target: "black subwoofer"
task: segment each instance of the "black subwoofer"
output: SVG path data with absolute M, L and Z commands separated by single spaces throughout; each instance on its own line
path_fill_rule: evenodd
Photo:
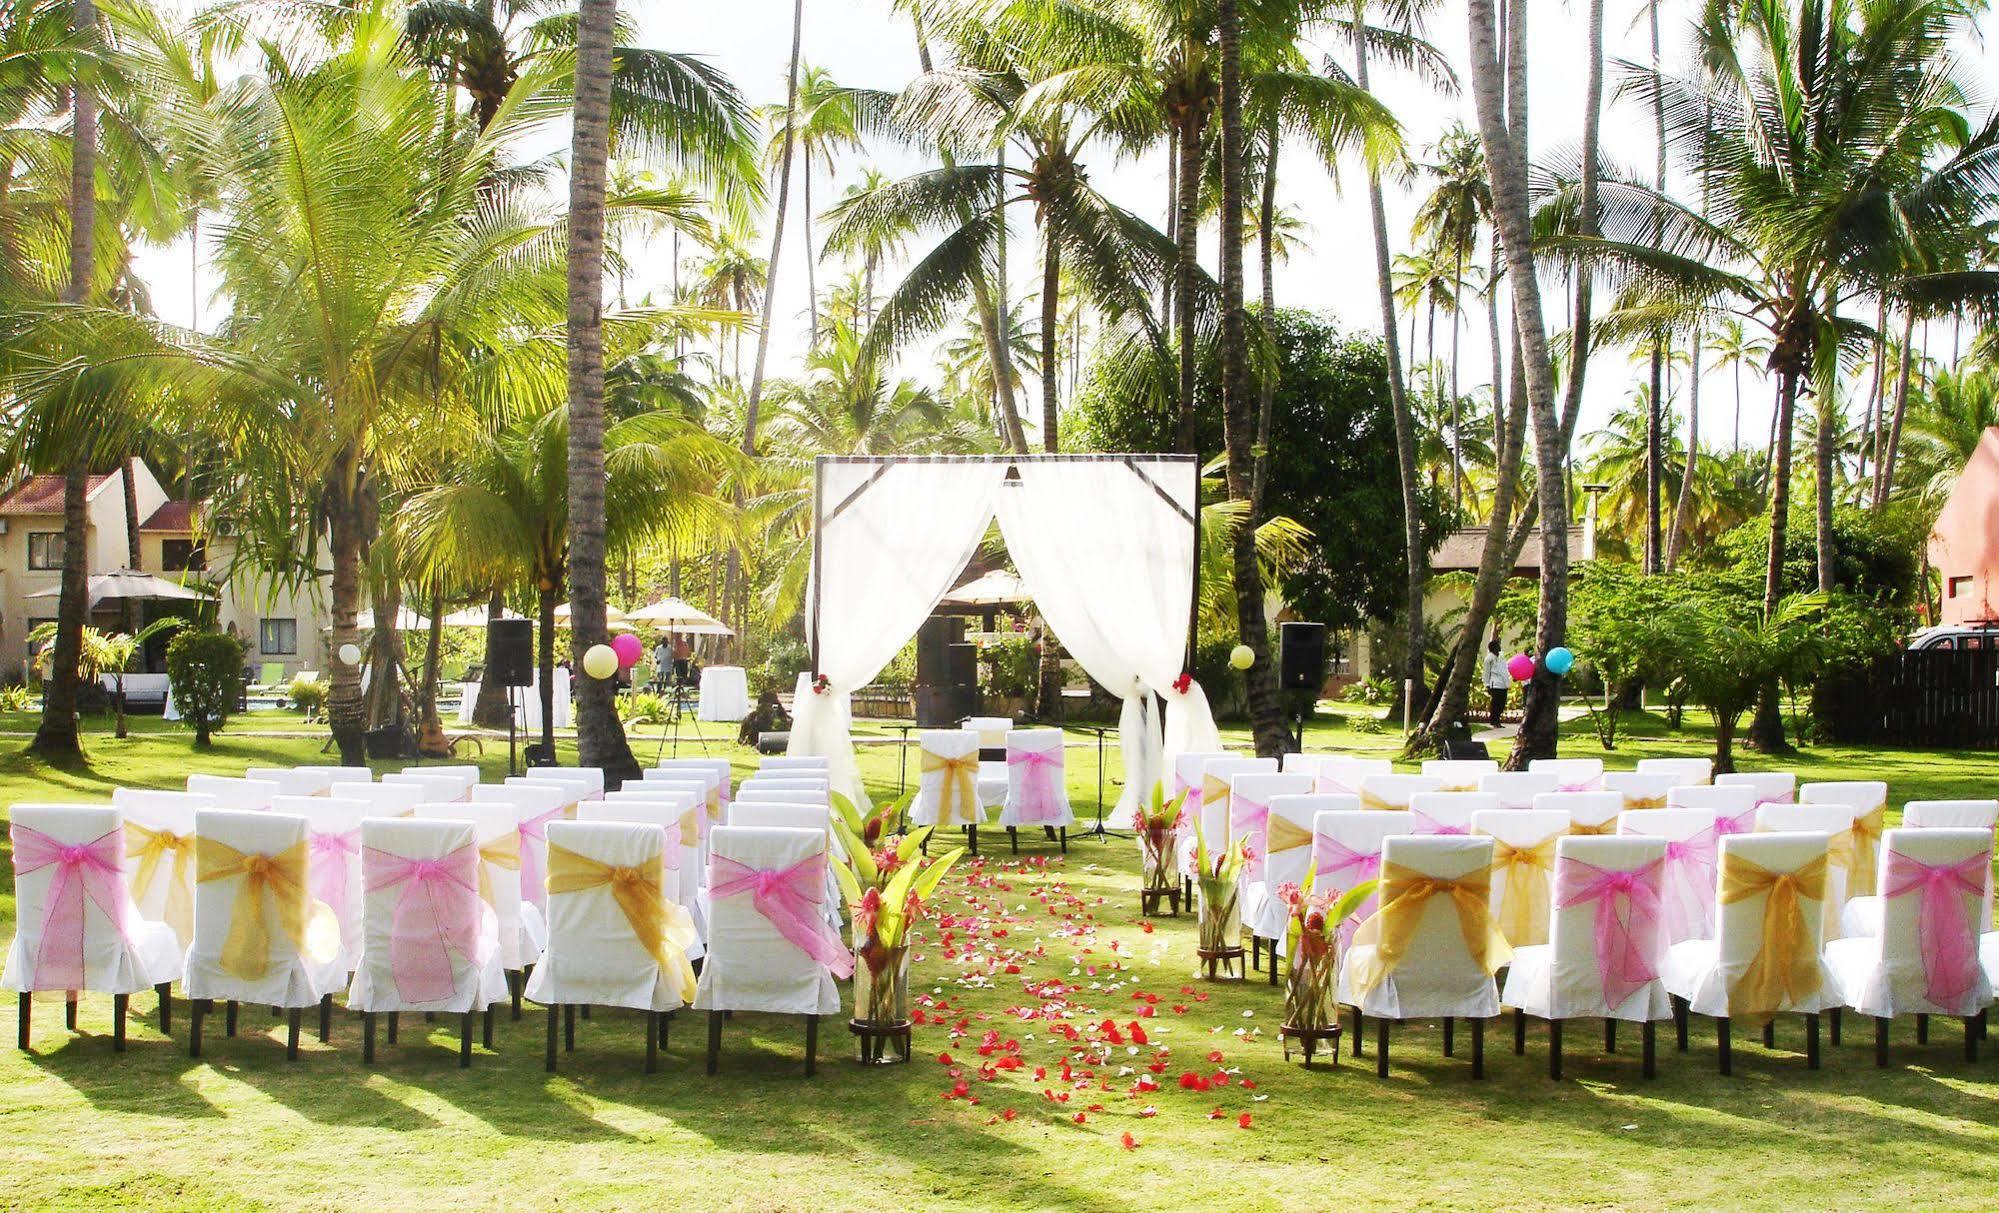
M 506 687 L 530 687 L 534 680 L 533 621 L 498 619 L 489 622 L 489 673 L 495 685 Z

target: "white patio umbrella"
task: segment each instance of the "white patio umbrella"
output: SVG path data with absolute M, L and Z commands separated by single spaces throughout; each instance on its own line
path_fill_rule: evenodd
M 398 608 L 395 620 L 396 631 L 418 631 L 427 630 L 430 625 L 430 620 L 408 606 L 403 606 Z M 375 625 L 375 613 L 371 610 L 361 610 L 356 617 L 356 627 L 363 629 L 373 629 Z
M 712 616 L 679 598 L 669 597 L 631 612 L 627 617 L 633 623 L 650 625 L 661 630 L 692 635 L 708 635 L 733 636 L 734 631 Z
M 482 605 L 472 605 L 447 614 L 442 618 L 444 626 L 452 628 L 484 628 L 487 623 L 487 608 Z M 504 607 L 499 618 L 506 620 L 520 620 L 525 617 Z
M 956 605 L 993 605 L 1030 601 L 1030 596 L 1019 576 L 1004 570 L 994 570 L 957 587 L 944 596 L 941 603 Z
M 191 587 L 150 574 L 128 569 L 121 569 L 110 573 L 90 576 L 87 581 L 89 607 L 94 608 L 106 602 L 144 600 L 204 601 L 212 597 L 212 591 L 202 588 Z M 26 595 L 30 598 L 55 598 L 60 596 L 60 586 Z
M 571 626 L 571 606 L 566 602 L 554 608 L 553 617 L 555 626 L 559 628 L 567 628 Z M 617 625 L 626 623 L 628 617 L 622 610 L 606 604 L 606 619 L 612 630 L 618 630 Z

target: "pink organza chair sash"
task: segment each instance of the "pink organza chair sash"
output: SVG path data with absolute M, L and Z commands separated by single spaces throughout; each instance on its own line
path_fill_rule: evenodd
M 1426 835 L 1454 835 L 1465 836 L 1469 834 L 1469 827 L 1448 825 L 1425 813 L 1418 810 L 1411 810 L 1411 818 L 1414 828 L 1411 833 Z
M 1795 797 L 1793 792 L 1786 791 L 1770 795 L 1759 795 L 1757 799 L 1757 806 L 1770 805 L 1789 805 L 1794 803 Z
M 399 997 L 410 1003 L 436 1002 L 449 998 L 455 991 L 451 952 L 473 963 L 481 962 L 479 923 L 482 908 L 473 875 L 479 862 L 476 847 L 469 844 L 442 857 L 413 859 L 369 847 L 363 847 L 364 887 L 371 893 L 402 887 L 392 913 L 389 937 L 390 965 Z
M 1980 853 L 1957 863 L 1926 864 L 1895 851 L 1889 851 L 1885 897 L 1892 898 L 1917 893 L 1920 897 L 1918 912 L 1918 937 L 1928 1000 L 1941 1007 L 1957 1007 L 1976 983 L 1979 962 L 1977 934 L 1973 922 L 1975 910 L 1981 905 L 1989 856 Z
M 1757 806 L 1753 806 L 1742 813 L 1732 815 L 1720 814 L 1716 816 L 1713 831 L 1717 836 L 1731 834 L 1750 833 L 1755 831 Z
M 1063 812 L 1054 778 L 1062 765 L 1061 755 L 1054 751 L 1010 749 L 1006 759 L 1008 766 L 1022 769 L 1021 786 L 1020 819 L 1024 822 L 1035 823 L 1059 820 Z
M 780 935 L 843 979 L 853 975 L 853 957 L 818 911 L 825 887 L 825 857 L 823 853 L 811 856 L 786 869 L 757 869 L 722 855 L 711 855 L 710 901 L 750 893 L 755 910 L 772 923 Z
M 1719 818 L 1716 825 L 1683 840 L 1669 840 L 1665 846 L 1665 878 L 1674 885 L 1667 900 L 1666 925 L 1670 943 L 1709 937 L 1713 931 L 1719 835 L 1730 831 L 1721 830 Z
M 83 844 L 67 844 L 37 830 L 17 823 L 10 826 L 16 876 L 56 865 L 46 897 L 32 984 L 42 988 L 81 989 L 85 982 L 85 897 L 96 904 L 128 946 L 130 942 L 125 920 L 126 897 L 121 872 L 125 838 L 121 827 Z
M 309 884 L 311 896 L 327 905 L 339 921 L 346 921 L 351 906 L 351 895 L 348 858 L 359 854 L 361 848 L 359 828 L 342 832 L 316 832 L 308 834 L 309 863 Z
M 546 879 L 547 825 L 552 821 L 564 818 L 569 814 L 569 805 L 562 805 L 522 820 L 517 827 L 520 843 L 520 876 L 524 899 L 543 906 L 546 898 Z
M 1559 910 L 1594 902 L 1594 950 L 1607 1007 L 1619 1007 L 1633 992 L 1658 977 L 1655 960 L 1660 951 L 1661 908 L 1659 895 L 1665 862 L 1662 858 L 1633 870 L 1606 869 L 1566 856 L 1557 864 L 1556 905 Z
M 1591 777 L 1582 780 L 1565 782 L 1558 782 L 1555 790 L 1559 793 L 1580 793 L 1593 792 L 1602 790 L 1601 777 Z
M 1355 850 L 1326 835 L 1319 834 L 1314 837 L 1313 855 L 1314 891 L 1346 890 L 1379 877 L 1381 857 L 1378 850 L 1372 853 Z M 1356 910 L 1353 916 L 1340 925 L 1343 942 L 1349 939 L 1360 923 L 1372 913 L 1376 905 L 1376 898 L 1370 895 Z
M 1268 804 L 1247 800 L 1239 796 L 1232 796 L 1230 804 L 1230 837 L 1260 840 L 1268 824 L 1270 810 Z M 1244 876 L 1251 881 L 1261 880 L 1264 868 L 1263 849 L 1259 841 L 1253 841 L 1246 845 Z

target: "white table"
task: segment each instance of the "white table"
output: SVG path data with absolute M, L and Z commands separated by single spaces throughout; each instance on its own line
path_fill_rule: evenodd
M 712 666 L 702 669 L 700 677 L 697 719 L 701 721 L 726 722 L 739 722 L 748 714 L 750 703 L 747 688 L 746 672 L 742 667 L 728 666 Z
M 540 730 L 542 718 L 538 670 L 532 687 L 511 689 L 510 693 L 519 706 L 518 723 L 524 731 Z M 571 722 L 571 672 L 559 666 L 554 670 L 554 728 L 568 728 Z M 481 685 L 478 681 L 459 684 L 462 696 L 458 711 L 458 723 L 471 725 Z

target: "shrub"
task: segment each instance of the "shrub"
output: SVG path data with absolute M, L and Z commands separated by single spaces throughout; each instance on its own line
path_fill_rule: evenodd
M 323 709 L 328 697 L 329 689 L 326 683 L 316 678 L 308 678 L 301 675 L 293 678 L 287 689 L 287 695 L 293 706 L 301 711 L 309 718 L 315 716 Z
M 168 673 L 174 701 L 184 720 L 196 730 L 195 746 L 209 747 L 212 732 L 220 728 L 238 697 L 244 653 L 243 644 L 234 638 L 217 632 L 183 631 L 170 642 L 166 654 Z
M 665 696 L 650 692 L 633 692 L 616 697 L 617 712 L 625 724 L 648 724 L 665 722 L 669 716 L 669 704 Z

